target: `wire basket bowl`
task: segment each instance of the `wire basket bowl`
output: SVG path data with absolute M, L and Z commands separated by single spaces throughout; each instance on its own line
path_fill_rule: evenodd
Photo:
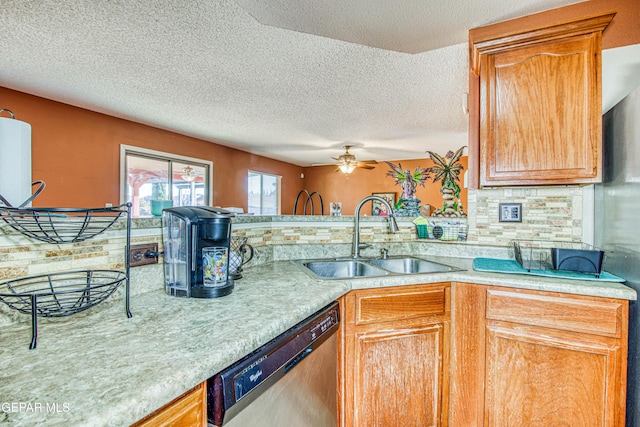
M 0 216 L 9 226 L 27 236 L 44 242 L 58 244 L 80 242 L 94 237 L 100 234 L 110 227 L 124 214 L 129 212 L 130 206 L 127 204 L 109 208 L 79 209 L 73 208 L 17 208 L 0 206 Z
M 7 281 L 0 283 L 0 299 L 10 307 L 24 313 L 47 317 L 60 317 L 70 315 L 87 309 L 103 301 L 110 296 L 127 277 L 124 272 L 116 270 L 81 270 L 69 272 L 46 274 L 21 278 Z

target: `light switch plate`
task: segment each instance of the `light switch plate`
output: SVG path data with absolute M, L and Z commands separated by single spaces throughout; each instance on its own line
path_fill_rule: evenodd
M 499 203 L 499 222 L 522 222 L 522 203 Z

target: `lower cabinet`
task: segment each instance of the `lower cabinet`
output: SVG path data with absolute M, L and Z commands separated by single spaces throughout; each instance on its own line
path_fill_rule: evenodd
M 451 416 L 452 426 L 548 426 L 555 425 L 587 427 L 592 426 L 624 426 L 625 410 L 628 302 L 619 300 L 457 283 L 454 292 L 454 316 L 455 329 L 452 335 L 452 370 L 453 376 Z
M 435 284 L 359 290 L 352 291 L 343 297 L 341 303 L 342 317 L 340 337 L 342 344 L 342 351 L 339 356 L 339 385 L 340 425 L 345 427 L 368 426 L 402 427 L 421 426 L 446 426 L 448 413 L 450 307 L 450 284 Z
M 206 382 L 204 382 L 192 389 L 133 425 L 133 427 L 151 427 L 164 426 L 187 427 L 207 427 L 206 390 Z
M 338 418 L 340 427 L 419 427 L 429 426 L 486 427 L 563 426 L 588 427 L 624 427 L 625 417 L 628 317 L 629 301 L 622 300 L 464 283 L 435 283 L 433 284 L 353 290 L 340 299 L 341 321 L 338 336 Z M 206 383 L 203 383 L 140 421 L 134 426 L 206 426 Z

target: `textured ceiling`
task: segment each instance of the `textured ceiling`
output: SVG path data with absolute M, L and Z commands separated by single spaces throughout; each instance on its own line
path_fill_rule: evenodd
M 395 160 L 425 157 L 425 150 L 444 152 L 467 144 L 467 117 L 462 108 L 467 90 L 467 30 L 471 28 L 568 4 L 576 0 L 430 0 L 326 0 L 230 0 L 208 1 L 160 0 L 84 0 L 0 0 L 0 85 L 73 105 L 173 131 L 299 165 L 326 164 L 341 153 L 347 143 L 358 159 Z M 0 100 L 0 108 L 12 108 Z

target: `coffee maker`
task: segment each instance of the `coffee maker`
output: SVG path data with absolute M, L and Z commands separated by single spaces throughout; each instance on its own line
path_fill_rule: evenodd
M 164 251 L 164 263 L 166 290 L 168 295 L 183 297 L 208 298 L 222 297 L 231 293 L 234 286 L 233 280 L 228 274 L 231 233 L 231 219 L 235 214 L 224 209 L 201 206 L 184 206 L 164 209 L 162 213 L 162 220 Z

